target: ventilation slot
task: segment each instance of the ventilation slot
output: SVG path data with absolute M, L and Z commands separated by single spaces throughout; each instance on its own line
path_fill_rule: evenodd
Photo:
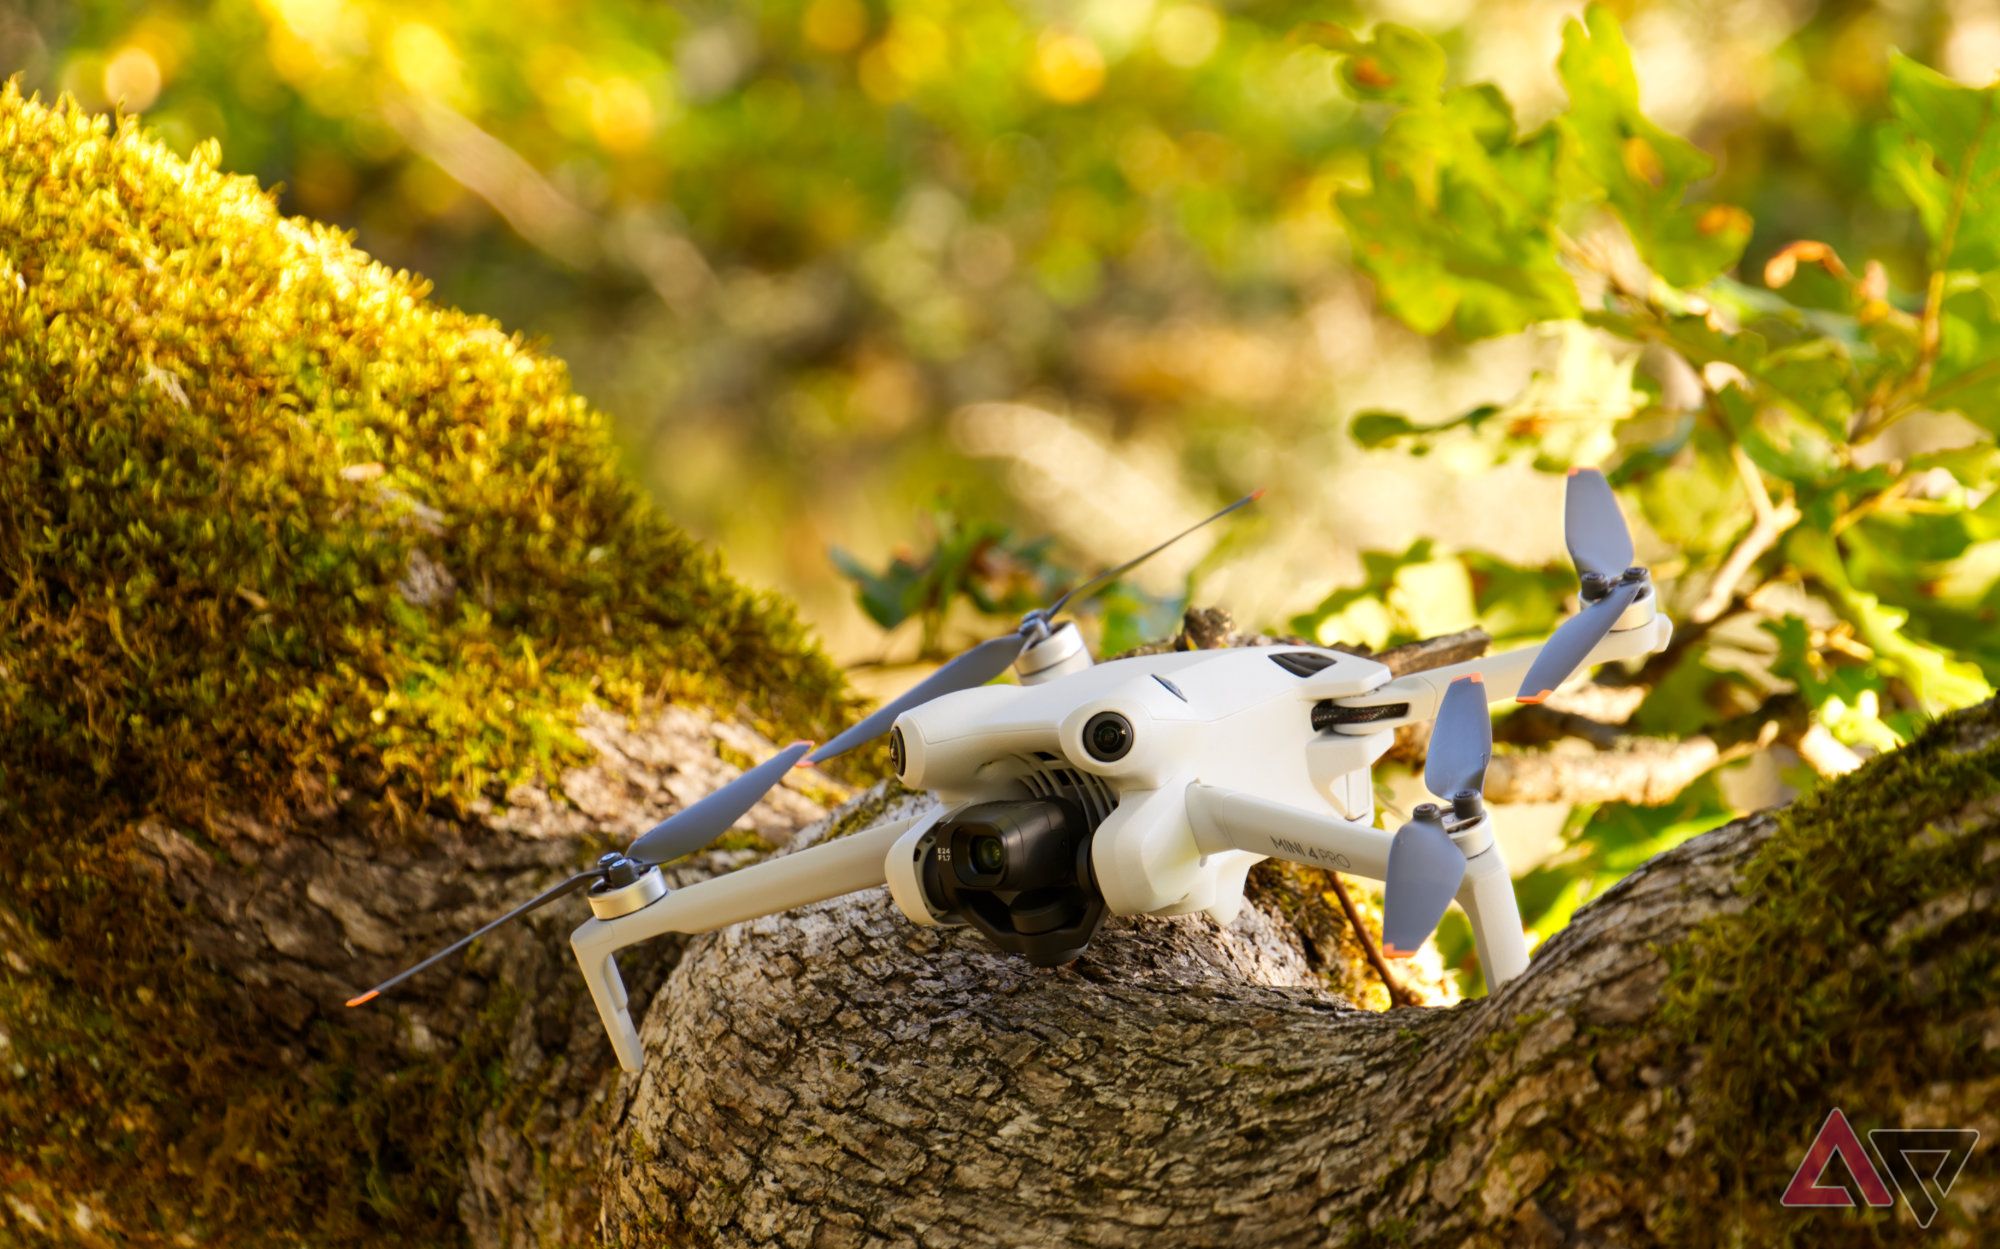
M 1270 655 L 1271 660 L 1283 669 L 1300 678 L 1311 676 L 1334 664 L 1337 660 L 1333 656 L 1316 652 L 1292 651 Z
M 1084 811 L 1090 829 L 1095 830 L 1117 805 L 1117 797 L 1101 778 L 1058 763 L 1050 763 L 1041 751 L 1032 756 L 1018 756 L 1025 767 L 1019 778 L 1032 797 L 1068 799 Z

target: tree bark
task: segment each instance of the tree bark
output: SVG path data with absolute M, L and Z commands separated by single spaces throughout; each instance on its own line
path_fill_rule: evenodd
M 1914 1227 L 1906 1210 L 1786 1212 L 1777 1198 L 1827 1110 L 1841 1105 L 1860 1127 L 1969 1127 L 2000 1134 L 2000 708 L 1989 702 L 1787 810 L 1734 822 L 1655 860 L 1579 914 L 1500 995 L 1449 1007 L 1359 1008 L 1380 986 L 1320 875 L 1271 864 L 1253 874 L 1252 906 L 1228 929 L 1201 918 L 1113 921 L 1075 965 L 1043 972 L 990 950 L 969 932 L 909 926 L 877 890 L 693 939 L 650 942 L 623 957 L 650 1062 L 639 1078 L 618 1072 L 565 945 L 577 909 L 551 906 L 364 1012 L 337 1003 L 708 790 L 768 745 L 705 713 L 674 711 L 637 727 L 599 716 L 582 726 L 599 758 L 561 778 L 561 797 L 526 789 L 469 823 L 433 818 L 420 835 L 388 844 L 348 818 L 339 795 L 282 834 L 241 821 L 207 844 L 156 821 L 134 828 L 129 859 L 185 935 L 194 968 L 232 990 L 208 1054 L 175 1057 L 193 1126 L 138 1124 L 166 1146 L 171 1183 L 76 1183 L 55 1152 L 0 1160 L 0 1243 L 196 1240 L 657 1245 L 1572 1245 L 1880 1243 Z M 861 826 L 879 800 L 834 785 L 801 773 L 750 821 L 767 844 L 720 849 L 675 866 L 681 884 Z M 365 1151 L 387 1194 L 377 1209 L 312 1211 L 312 1197 L 274 1191 L 299 1174 L 320 1185 L 346 1151 Z M 1993 1166 L 1977 1153 L 1927 1238 L 1972 1246 L 2000 1214 Z M 19 922 L 0 896 L 3 974 L 63 982 L 76 949 Z M 52 1097 L 90 1087 L 87 1055 L 36 1059 L 18 1028 L 0 1047 Z M 1478 653 L 1482 637 L 1387 659 L 1412 668 Z M 288 1098 L 334 1106 L 330 1116 L 268 1110 Z M 1449 1001 L 1422 974 L 1410 977 L 1421 1001 Z M 119 1002 L 122 1027 L 141 1028 L 144 1006 Z
M 1743 818 L 1657 858 L 1577 915 L 1500 994 L 1447 1009 L 1356 1010 L 1316 985 L 1281 921 L 1254 909 L 1226 930 L 1201 917 L 1112 923 L 1075 965 L 1045 972 L 998 954 L 964 931 L 911 927 L 878 891 L 747 924 L 692 942 L 644 1021 L 648 1069 L 618 1084 L 602 1160 L 603 1237 L 618 1244 L 799 1245 L 1090 1243 L 1100 1245 L 1334 1244 L 1615 1245 L 1872 1241 L 1914 1229 L 1905 1211 L 1785 1211 L 1778 1198 L 1826 1111 L 1843 1104 L 1858 1126 L 1976 1127 L 1993 1140 L 2000 1079 L 2000 835 L 2000 709 L 1991 703 L 1941 724 L 1919 745 L 1877 761 L 1792 811 Z M 1775 959 L 1830 994 L 1792 1036 L 1779 1026 L 1753 1055 L 1724 1043 L 1801 996 L 1759 1001 L 1756 967 Z M 1974 1244 L 2000 1212 L 1992 1167 L 1976 1155 L 1931 1231 L 1937 1245 Z M 1921 1053 L 1930 1065 L 1892 1080 L 1805 1052 L 1789 1070 L 1768 1055 L 1802 1042 L 1884 1067 Z M 1850 873 L 1857 907 L 1821 912 L 1806 906 L 1818 870 Z M 1881 799 L 1873 864 L 1837 823 Z M 1769 1110 L 1759 1148 L 1745 1148 L 1741 1118 L 1752 1105 Z M 1738 967 L 1731 941 L 1752 936 L 1767 947 Z M 1735 968 L 1721 988 L 1700 976 Z

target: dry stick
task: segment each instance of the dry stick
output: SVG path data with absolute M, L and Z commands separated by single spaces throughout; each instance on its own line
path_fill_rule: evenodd
M 1762 481 L 1760 473 L 1739 444 L 1732 443 L 1730 449 L 1737 470 L 1750 497 L 1755 518 L 1752 526 L 1731 552 L 1716 573 L 1703 598 L 1689 613 L 1690 622 L 1706 624 L 1716 619 L 1730 606 L 1739 583 L 1761 557 L 1792 527 L 1801 519 L 1801 513 L 1788 498 L 1783 504 L 1774 504 Z
M 1718 767 L 1776 743 L 1791 745 L 1814 770 L 1827 777 L 1857 767 L 1860 758 L 1813 722 L 1808 704 L 1796 693 L 1775 694 L 1757 708 L 1724 721 L 1706 733 L 1680 739 L 1619 735 L 1616 727 L 1558 713 L 1551 716 L 1530 713 L 1521 733 L 1532 740 L 1545 734 L 1562 733 L 1582 738 L 1598 748 L 1588 751 L 1549 750 L 1496 754 L 1490 766 L 1485 789 L 1489 800 L 1508 802 L 1589 802 L 1622 801 L 1662 806 Z
M 1393 976 L 1346 890 L 1341 877 L 1337 872 L 1328 872 L 1339 903 L 1364 951 L 1366 957 L 1387 990 L 1392 1005 L 1415 1005 L 1415 999 Z

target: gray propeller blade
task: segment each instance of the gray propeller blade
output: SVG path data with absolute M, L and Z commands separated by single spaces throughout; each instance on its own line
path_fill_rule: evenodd
M 1477 672 L 1451 682 L 1441 703 L 1430 740 L 1424 771 L 1425 786 L 1434 794 L 1448 801 L 1463 790 L 1481 791 L 1492 752 L 1491 722 L 1482 677 Z
M 1623 614 L 1648 588 L 1648 581 L 1620 581 L 1614 585 L 1605 597 L 1589 605 L 1561 625 L 1541 648 L 1524 679 L 1517 695 L 1517 702 L 1539 704 L 1581 665 L 1592 650 L 1609 632 Z
M 570 893 L 583 885 L 600 879 L 603 875 L 602 869 L 594 868 L 576 875 L 509 911 L 435 953 L 345 1003 L 350 1008 L 362 1006 L 414 975 L 460 951 L 478 938 L 505 924 Z
M 666 819 L 635 839 L 627 851 L 628 858 L 647 864 L 664 863 L 703 848 L 729 830 L 791 770 L 812 747 L 812 742 L 800 741 L 750 769 L 732 781 Z
M 1601 471 L 1594 469 L 1572 468 L 1567 483 L 1565 501 L 1565 540 L 1578 574 L 1594 573 L 1614 579 L 1633 563 L 1634 550 L 1627 526 L 1611 489 Z
M 1386 872 L 1383 924 L 1383 952 L 1390 957 L 1408 957 L 1416 952 L 1437 926 L 1467 871 L 1465 855 L 1447 833 L 1440 819 L 1419 817 L 1403 825 L 1392 839 Z
M 942 695 L 984 685 L 1008 669 L 1027 644 L 1027 638 L 1018 632 L 982 642 L 943 665 L 924 680 L 835 737 L 815 751 L 809 762 L 818 764 L 865 743 L 888 731 L 898 715 Z

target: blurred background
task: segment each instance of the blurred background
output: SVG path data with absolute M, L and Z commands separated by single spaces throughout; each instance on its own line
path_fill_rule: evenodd
M 898 547 L 924 553 L 954 521 L 1049 537 L 1058 567 L 1114 561 L 1257 485 L 1271 488 L 1260 515 L 1162 559 L 1140 583 L 1171 598 L 1207 544 L 1227 546 L 1201 565 L 1198 598 L 1229 605 L 1245 623 L 1279 624 L 1363 577 L 1358 553 L 1430 536 L 1529 562 L 1559 555 L 1559 481 L 1515 465 L 1452 477 L 1452 464 L 1359 451 L 1343 432 L 1353 412 L 1388 405 L 1423 420 L 1514 397 L 1538 368 L 1577 390 L 1603 380 L 1590 346 L 1538 334 L 1470 345 L 1418 337 L 1375 310 L 1330 200 L 1357 179 L 1380 124 L 1337 87 L 1331 53 L 1289 37 L 1302 22 L 1400 20 L 1440 39 L 1461 79 L 1496 81 L 1530 127 L 1563 101 L 1553 67 L 1569 3 L 1047 3 L 661 3 L 649 0 L 15 0 L 0 7 L 0 64 L 32 88 L 134 113 L 183 150 L 213 138 L 224 166 L 278 185 L 285 209 L 353 228 L 363 249 L 433 280 L 439 298 L 544 340 L 620 428 L 635 471 L 686 526 L 720 543 L 742 575 L 796 597 L 841 660 L 910 659 L 926 640 L 914 626 L 885 637 L 828 555 L 837 546 L 878 571 Z M 1912 267 L 1922 247 L 1907 212 L 1876 208 L 1861 177 L 1891 46 L 1981 84 L 2000 66 L 2000 3 L 1681 2 L 1620 4 L 1649 112 L 1723 160 L 1712 198 L 1745 206 L 1756 220 L 1752 264 L 1794 237 L 1822 237 Z
M 1486 403 L 1514 406 L 1557 460 L 1588 463 L 1614 450 L 1606 425 L 1565 414 L 1635 410 L 1634 355 L 1575 323 L 1477 342 L 1414 333 L 1378 309 L 1333 199 L 1364 181 L 1385 117 L 1340 88 L 1334 53 L 1294 35 L 1307 21 L 1410 24 L 1442 43 L 1456 80 L 1498 83 L 1528 130 L 1564 106 L 1554 63 L 1572 5 L 1529 0 L 1223 4 L 1189 0 L 722 3 L 610 0 L 0 0 L 0 65 L 29 88 L 135 114 L 182 151 L 214 141 L 223 167 L 277 185 L 284 209 L 349 227 L 367 252 L 432 279 L 438 298 L 538 338 L 572 366 L 579 390 L 615 420 L 634 472 L 682 524 L 719 544 L 741 576 L 792 596 L 865 691 L 906 683 L 909 663 L 952 650 L 1085 568 L 1122 559 L 1255 486 L 1270 489 L 1262 505 L 1162 557 L 1108 603 L 1108 646 L 1170 633 L 1183 602 L 1226 605 L 1242 624 L 1374 645 L 1483 623 L 1500 637 L 1547 628 L 1570 581 L 1562 568 L 1522 592 L 1548 609 L 1508 615 L 1494 579 L 1561 561 L 1561 476 L 1477 442 L 1424 455 L 1363 448 L 1350 425 L 1374 407 L 1434 422 Z M 1746 209 L 1754 221 L 1744 273 L 1802 237 L 1880 261 L 1898 289 L 1922 289 L 1926 243 L 1915 215 L 1872 173 L 1892 46 L 1969 84 L 1991 83 L 2000 64 L 2000 2 L 1635 1 L 1618 5 L 1649 114 L 1721 161 L 1702 197 Z M 1633 854 L 1714 822 L 1725 804 L 1713 788 L 1628 830 Z M 1670 482 L 1634 518 L 1643 554 L 1671 579 Z M 1555 803 L 1535 835 L 1557 848 L 1588 822 Z M 1905 446 L 1929 436 L 1922 418 L 1895 431 Z

